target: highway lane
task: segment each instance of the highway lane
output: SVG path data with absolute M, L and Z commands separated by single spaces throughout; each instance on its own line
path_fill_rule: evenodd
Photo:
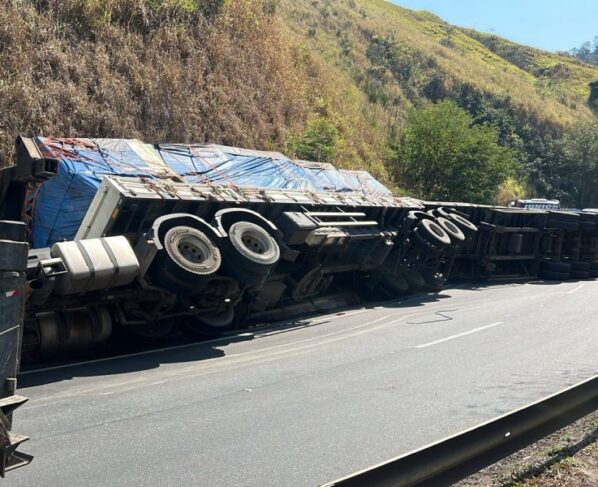
M 16 430 L 33 438 L 23 449 L 37 456 L 32 466 L 13 472 L 4 482 L 7 486 L 134 485 L 224 485 L 271 486 L 317 485 L 472 426 L 594 375 L 598 367 L 598 281 L 586 281 L 555 284 L 532 283 L 446 290 L 438 296 L 411 298 L 404 302 L 352 310 L 289 323 L 231 339 L 25 374 L 21 379 L 21 393 L 32 399 L 16 416 Z

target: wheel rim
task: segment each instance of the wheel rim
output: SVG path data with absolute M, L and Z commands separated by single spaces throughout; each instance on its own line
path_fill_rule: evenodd
M 264 242 L 256 232 L 250 231 L 246 231 L 243 235 L 241 240 L 248 250 L 254 253 L 261 255 L 265 253 L 267 249 L 267 247 Z
M 192 264 L 200 264 L 205 262 L 210 252 L 210 250 L 206 244 L 195 237 L 183 237 L 178 244 L 178 249 L 182 256 Z
M 193 274 L 200 275 L 209 275 L 214 273 L 220 268 L 221 262 L 221 255 L 218 249 L 203 232 L 191 227 L 178 226 L 171 229 L 167 232 L 164 238 L 164 247 L 171 260 L 177 265 L 183 269 Z
M 235 253 L 251 263 L 269 267 L 275 264 L 280 259 L 280 250 L 278 245 L 272 236 L 265 230 L 261 227 L 251 222 L 240 221 L 233 224 L 228 231 L 230 241 L 236 252 Z

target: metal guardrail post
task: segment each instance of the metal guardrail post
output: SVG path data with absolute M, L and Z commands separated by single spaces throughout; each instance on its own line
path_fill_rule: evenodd
M 0 476 L 3 477 L 7 471 L 30 463 L 32 457 L 16 451 L 17 447 L 29 438 L 11 432 L 12 420 L 12 414 L 15 409 L 26 402 L 26 398 L 16 395 L 16 384 L 20 361 L 20 354 L 23 328 L 26 292 L 26 278 L 25 273 L 27 265 L 28 245 L 25 241 L 26 233 L 26 227 L 24 223 L 0 221 L 0 355 L 3 359 L 0 363 Z
M 537 402 L 456 435 L 359 472 L 327 484 L 322 487 L 379 486 L 408 487 L 430 485 L 439 486 L 450 485 L 506 457 L 586 415 L 598 409 L 598 375 L 596 377 Z

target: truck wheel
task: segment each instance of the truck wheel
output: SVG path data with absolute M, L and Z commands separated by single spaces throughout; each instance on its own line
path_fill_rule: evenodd
M 423 251 L 426 256 L 430 258 L 437 258 L 443 253 L 444 249 L 435 247 L 416 232 L 412 232 L 411 238 L 410 239 L 413 245 Z
M 562 273 L 550 271 L 544 271 L 540 273 L 540 277 L 543 279 L 547 280 L 564 281 L 568 280 L 572 277 L 570 273 Z
M 571 277 L 577 279 L 586 279 L 590 277 L 591 268 L 589 262 L 582 262 L 578 261 L 576 262 L 571 262 Z
M 464 242 L 466 239 L 465 235 L 461 229 L 454 223 L 448 219 L 443 217 L 436 218 L 438 223 L 455 243 Z
M 220 251 L 204 233 L 192 227 L 178 226 L 169 230 L 164 237 L 164 247 L 168 255 L 174 263 L 189 273 L 200 275 L 207 275 L 215 273 L 219 268 L 221 264 L 221 258 Z
M 409 291 L 409 286 L 404 276 L 400 274 L 396 276 L 383 276 L 380 281 L 379 285 L 381 290 L 384 295 L 390 298 L 394 298 L 405 294 Z
M 408 285 L 410 292 L 416 292 L 421 290 L 424 288 L 425 284 L 424 280 L 422 276 L 419 272 L 411 270 L 407 270 L 405 273 L 405 279 Z
M 229 275 L 243 284 L 251 285 L 258 284 L 266 278 L 272 268 L 278 261 L 280 257 L 280 249 L 278 244 L 270 234 L 260 226 L 250 222 L 241 221 L 232 224 L 229 230 L 229 241 L 223 250 L 225 254 L 224 265 Z
M 569 274 L 571 271 L 571 265 L 567 263 L 563 262 L 542 262 L 541 265 L 541 272 L 545 272 L 562 273 Z
M 437 215 L 448 219 L 449 217 L 450 219 L 450 214 L 444 207 L 440 207 L 436 209 L 435 212 Z
M 443 290 L 446 283 L 446 279 L 443 275 L 439 276 L 433 271 L 429 270 L 422 270 L 421 274 L 424 281 L 424 285 L 423 289 L 426 291 L 437 293 Z
M 278 245 L 274 239 L 261 227 L 253 223 L 247 222 L 236 222 L 229 228 L 229 236 L 231 244 L 243 259 L 253 263 L 265 266 L 270 266 L 275 264 L 280 259 L 280 250 Z
M 163 242 L 164 250 L 159 252 L 152 266 L 152 276 L 157 285 L 174 292 L 190 295 L 200 292 L 220 268 L 222 261 L 220 251 L 204 233 L 194 228 L 185 226 L 175 226 L 164 235 Z
M 421 220 L 414 230 L 414 233 L 423 241 L 428 243 L 435 248 L 443 248 L 451 244 L 451 240 L 449 236 L 440 225 L 431 220 Z
M 234 329 L 235 325 L 234 319 L 235 317 L 235 309 L 231 307 L 219 312 L 203 313 L 186 318 L 183 324 L 186 331 L 195 337 L 216 337 Z
M 449 217 L 452 222 L 456 224 L 462 231 L 467 239 L 472 238 L 478 231 L 478 227 L 471 222 L 467 219 L 455 213 L 449 213 Z

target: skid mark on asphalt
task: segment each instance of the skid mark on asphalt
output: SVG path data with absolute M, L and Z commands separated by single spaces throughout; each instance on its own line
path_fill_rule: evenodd
M 461 333 L 453 335 L 440 339 L 430 342 L 415 346 L 414 348 L 421 349 L 425 348 L 450 341 L 482 331 L 483 331 L 500 325 L 504 323 L 499 321 L 491 324 L 473 329 L 466 332 Z
M 421 321 L 408 321 L 405 323 L 415 325 L 430 324 L 451 321 L 455 319 L 451 316 L 448 316 L 447 313 L 452 313 L 460 310 L 457 309 L 453 309 L 451 310 L 446 310 L 435 312 L 434 315 L 439 317 L 442 319 L 437 319 Z

